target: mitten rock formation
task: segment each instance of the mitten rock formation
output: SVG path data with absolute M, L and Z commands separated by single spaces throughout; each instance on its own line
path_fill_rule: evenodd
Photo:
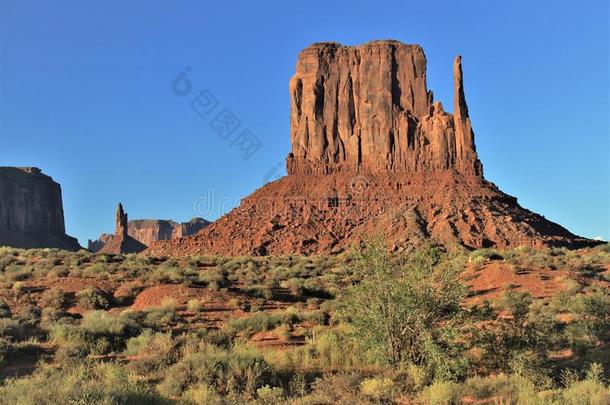
M 287 160 L 288 174 L 327 174 L 340 171 L 377 173 L 384 172 L 412 172 L 454 169 L 465 174 L 482 175 L 482 168 L 477 156 L 463 89 L 461 58 L 457 57 L 454 64 L 454 84 L 455 88 L 454 115 L 446 113 L 439 102 L 434 103 L 432 93 L 426 87 L 426 59 L 422 47 L 415 45 L 406 45 L 396 41 L 376 41 L 357 47 L 349 47 L 334 43 L 323 43 L 311 45 L 300 53 L 295 73 L 290 82 L 291 104 L 291 133 L 292 151 Z
M 286 159 L 288 175 L 263 187 L 244 199 L 240 205 L 194 236 L 153 244 L 145 253 L 151 255 L 174 255 L 212 254 L 227 255 L 320 254 L 340 252 L 374 235 L 381 235 L 394 250 L 405 250 L 427 241 L 447 246 L 511 248 L 521 245 L 578 247 L 596 244 L 591 240 L 576 236 L 564 228 L 520 206 L 515 198 L 505 194 L 483 177 L 483 170 L 476 151 L 472 127 L 465 96 L 461 57 L 455 59 L 453 67 L 454 97 L 453 115 L 444 111 L 443 106 L 434 100 L 426 84 L 426 58 L 421 47 L 389 40 L 373 42 L 359 46 L 345 46 L 335 43 L 314 43 L 299 54 L 295 73 L 290 82 L 291 108 L 291 151 Z
M 76 250 L 80 249 L 78 241 L 65 233 L 61 188 L 52 178 L 42 173 L 40 169 L 35 167 L 0 167 L 0 246 L 4 245 L 21 248 L 58 248 L 70 250 Z

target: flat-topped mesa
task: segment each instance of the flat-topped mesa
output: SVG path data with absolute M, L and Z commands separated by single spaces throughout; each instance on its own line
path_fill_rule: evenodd
M 0 167 L 0 246 L 4 245 L 21 248 L 58 248 L 76 251 L 80 249 L 78 241 L 65 233 L 64 215 L 61 190 L 61 186 L 50 177 L 42 173 L 41 169 L 34 167 Z
M 397 41 L 375 41 L 359 46 L 345 46 L 335 43 L 317 43 L 306 48 L 299 55 L 295 73 L 290 82 L 291 104 L 291 137 L 292 149 L 287 158 L 287 174 L 326 174 L 342 171 L 351 171 L 375 173 L 432 171 L 454 169 L 462 173 L 482 176 L 482 166 L 477 157 L 472 129 L 464 96 L 461 63 L 461 58 L 457 56 L 454 66 L 455 115 L 447 114 L 440 103 L 434 103 L 432 92 L 426 89 L 426 58 L 420 46 L 403 44 Z

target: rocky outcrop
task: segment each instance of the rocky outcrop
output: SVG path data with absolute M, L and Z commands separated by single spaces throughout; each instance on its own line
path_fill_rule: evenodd
M 22 248 L 58 248 L 70 250 L 77 250 L 81 248 L 75 238 L 66 235 L 65 229 L 61 190 L 61 186 L 50 177 L 42 173 L 39 168 L 31 167 L 0 167 L 0 246 L 4 245 Z
M 128 226 L 128 231 L 129 235 L 148 246 L 159 240 L 169 240 L 192 235 L 198 232 L 211 223 L 201 218 L 193 218 L 189 221 L 184 223 L 177 223 L 171 220 L 143 219 L 129 221 Z
M 456 57 L 453 67 L 454 91 L 454 114 L 447 113 L 426 87 L 426 59 L 421 47 L 392 41 L 376 41 L 357 47 L 348 47 L 333 43 L 314 44 L 302 51 L 298 58 L 296 72 L 290 83 L 291 103 L 291 151 L 287 158 L 288 176 L 266 185 L 241 201 L 240 205 L 194 236 L 156 243 L 144 252 L 150 255 L 171 255 L 176 256 L 200 254 L 238 255 L 296 254 L 323 254 L 340 252 L 374 235 L 379 235 L 395 250 L 405 250 L 430 240 L 448 247 L 484 248 L 488 247 L 509 248 L 522 245 L 579 247 L 595 244 L 592 240 L 576 236 L 564 228 L 520 206 L 515 198 L 505 194 L 485 179 L 476 151 L 472 126 L 465 98 L 461 57 Z
M 128 235 L 143 244 L 149 246 L 155 242 L 161 240 L 169 240 L 192 235 L 198 232 L 211 223 L 201 218 L 194 218 L 189 221 L 182 223 L 177 223 L 171 220 L 143 219 L 131 220 L 127 222 Z M 102 249 L 112 236 L 104 233 L 96 240 L 89 240 L 88 247 L 90 251 L 97 252 Z
M 295 73 L 290 82 L 291 104 L 291 134 L 292 150 L 287 159 L 288 174 L 327 174 L 340 171 L 376 173 L 385 172 L 415 172 L 454 169 L 464 174 L 482 175 L 482 168 L 477 156 L 463 89 L 461 58 L 457 57 L 454 65 L 455 115 L 447 114 L 440 102 L 433 103 L 433 94 L 426 87 L 426 58 L 421 47 L 416 45 L 406 45 L 396 41 L 376 41 L 360 46 L 345 46 L 335 43 L 320 43 L 311 45 L 300 53 Z
M 115 232 L 106 242 L 99 251 L 99 253 L 113 254 L 136 253 L 143 251 L 147 246 L 128 235 L 128 216 L 124 211 L 121 203 L 119 203 L 117 209 L 115 223 Z

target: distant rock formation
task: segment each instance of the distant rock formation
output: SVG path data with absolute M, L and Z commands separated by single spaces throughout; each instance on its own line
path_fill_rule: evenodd
M 447 113 L 426 87 L 426 59 L 421 47 L 389 40 L 373 42 L 359 46 L 345 46 L 335 43 L 315 43 L 299 53 L 295 74 L 290 82 L 291 108 L 291 151 L 286 159 L 288 175 L 261 188 L 242 200 L 240 205 L 194 236 L 154 243 L 145 254 L 178 256 L 201 254 L 236 255 L 298 254 L 323 254 L 341 252 L 373 235 L 380 235 L 394 250 L 404 250 L 430 240 L 448 247 L 459 246 L 470 248 L 509 248 L 523 245 L 580 247 L 597 243 L 573 234 L 564 228 L 520 206 L 516 198 L 505 194 L 483 177 L 483 169 L 477 155 L 471 122 L 465 98 L 461 57 L 457 56 L 453 64 L 454 114 Z
M 0 167 L 0 246 L 9 246 L 21 248 L 59 248 L 69 250 L 77 250 L 81 248 L 76 239 L 65 234 L 65 229 L 61 190 L 60 185 L 49 176 L 43 174 L 39 168 L 33 167 Z
M 115 230 L 114 235 L 111 236 L 98 252 L 101 253 L 114 254 L 131 253 L 137 253 L 143 251 L 147 246 L 128 235 L 128 216 L 124 211 L 121 203 L 119 203 L 117 208 L 115 224 Z
M 211 223 L 201 218 L 193 218 L 189 221 L 184 223 L 177 223 L 171 220 L 145 219 L 141 219 L 131 220 L 127 222 L 127 229 L 128 235 L 144 245 L 149 246 L 155 242 L 161 240 L 169 240 L 185 236 L 193 235 Z M 89 250 L 93 252 L 98 252 L 107 244 L 112 237 L 110 234 L 103 233 L 97 240 L 89 240 L 88 245 Z

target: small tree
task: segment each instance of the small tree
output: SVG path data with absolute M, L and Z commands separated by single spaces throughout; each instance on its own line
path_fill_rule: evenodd
M 353 271 L 362 280 L 348 289 L 344 314 L 353 326 L 354 335 L 367 350 L 375 353 L 379 359 L 394 365 L 406 361 L 425 366 L 438 377 L 451 378 L 464 367 L 464 359 L 460 354 L 456 339 L 464 312 L 460 305 L 467 292 L 466 287 L 461 284 L 458 277 L 463 268 L 463 259 L 444 254 L 437 248 L 427 247 L 410 254 L 405 261 L 392 257 L 383 243 L 376 241 L 355 256 L 353 263 Z

